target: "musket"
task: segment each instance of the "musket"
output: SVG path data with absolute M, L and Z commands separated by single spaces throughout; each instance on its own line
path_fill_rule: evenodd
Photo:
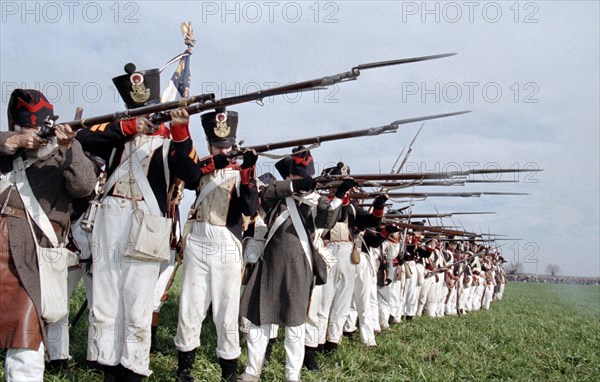
M 467 180 L 463 179 L 455 180 L 451 178 L 448 180 L 436 180 L 428 181 L 418 180 L 409 182 L 379 181 L 360 179 L 354 177 L 359 175 L 345 176 L 346 178 L 351 177 L 358 183 L 360 187 L 378 187 L 381 189 L 377 192 L 383 192 L 386 190 L 396 190 L 419 186 L 465 186 Z M 319 183 L 316 189 L 324 189 L 337 186 L 342 183 L 342 180 L 327 180 L 327 175 L 316 179 Z M 476 183 L 505 183 L 502 181 L 493 181 L 481 180 Z M 507 181 L 511 183 L 513 181 Z
M 406 162 L 412 151 L 412 147 L 424 125 L 424 123 L 423 122 L 408 147 L 408 150 L 405 156 L 400 164 L 397 169 L 394 170 L 395 167 L 397 162 L 404 149 L 402 151 L 398 157 L 398 158 L 392 167 L 391 173 L 399 174 L 402 170 L 403 167 Z M 387 188 L 387 185 L 381 185 L 379 189 L 379 191 L 381 191 L 385 188 Z
M 386 181 L 382 182 L 378 182 L 360 179 L 356 180 L 360 187 L 378 187 L 380 192 L 387 190 L 403 189 L 415 186 L 443 186 L 464 185 L 464 180 L 456 181 L 452 180 L 448 181 L 424 181 L 404 182 Z M 341 181 L 333 181 L 319 186 L 318 185 L 317 189 L 322 189 L 337 186 L 343 182 Z
M 168 301 L 170 290 L 176 278 L 177 272 L 183 261 L 183 247 L 182 238 L 178 231 L 179 229 L 179 225 L 175 223 L 178 222 L 178 208 L 184 195 L 185 182 L 176 177 L 175 178 L 168 192 L 168 211 L 174 222 L 172 226 L 170 245 L 171 249 L 175 251 L 175 267 L 171 274 L 161 297 L 161 301 Z
M 403 148 L 396 159 L 396 160 L 393 165 L 390 171 L 392 173 L 396 173 L 397 171 L 395 170 L 396 166 L 400 160 L 400 157 L 401 159 L 403 153 L 406 148 L 407 147 L 403 147 Z
M 422 231 L 440 233 L 448 235 L 457 236 L 469 236 L 474 237 L 479 236 L 475 233 L 473 233 L 464 231 L 452 230 L 439 227 L 426 226 L 415 224 L 408 223 L 393 219 L 384 219 L 384 222 L 392 223 L 397 226 L 401 228 L 413 229 L 415 231 Z
M 75 327 L 88 307 L 88 301 L 86 297 L 73 319 L 69 325 L 69 328 Z
M 74 131 L 83 128 L 88 128 L 93 126 L 139 116 L 152 114 L 157 115 L 175 109 L 188 106 L 191 104 L 207 102 L 215 99 L 214 93 L 208 93 L 189 97 L 178 100 L 140 107 L 94 117 L 86 118 L 82 118 L 60 123 L 64 124 L 68 124 Z M 44 126 L 38 135 L 44 138 L 48 137 L 54 134 L 54 124 L 48 126 Z
M 363 180 L 357 180 L 357 182 L 362 187 L 376 187 L 383 188 L 390 190 L 402 189 L 417 186 L 463 186 L 467 183 L 516 183 L 515 181 L 509 180 L 469 180 L 460 178 L 456 180 L 424 181 L 400 182 L 389 182 L 381 183 Z M 337 185 L 337 182 L 333 182 L 325 186 L 320 186 L 323 188 L 331 187 Z
M 370 63 L 359 65 L 346 72 L 339 73 L 334 75 L 268 89 L 242 95 L 215 100 L 215 95 L 211 93 L 176 101 L 147 106 L 92 118 L 63 122 L 70 125 L 75 130 L 101 124 L 141 115 L 146 115 L 154 113 L 150 118 L 151 122 L 158 124 L 171 120 L 170 110 L 183 107 L 190 115 L 213 109 L 249 102 L 256 101 L 262 104 L 262 100 L 268 97 L 321 89 L 339 83 L 357 79 L 362 70 L 436 59 L 452 56 L 457 53 L 450 53 Z M 40 132 L 45 135 L 39 135 L 45 137 L 52 135 L 53 125 Z
M 372 203 L 356 203 L 357 206 L 364 207 L 372 207 Z M 385 203 L 384 205 L 385 207 L 389 207 L 393 205 L 393 203 Z
M 366 192 L 364 193 L 354 193 L 347 195 L 352 199 L 367 199 L 374 198 L 380 195 L 386 195 L 391 198 L 403 198 L 414 197 L 418 198 L 441 197 L 480 197 L 484 195 L 496 195 L 515 196 L 528 195 L 528 193 L 502 192 L 450 192 L 446 193 L 438 192 L 423 193 L 407 192 Z M 333 196 L 328 194 L 323 194 L 326 196 Z
M 469 113 L 470 111 L 457 112 L 440 114 L 397 120 L 387 125 L 365 129 L 319 136 L 298 139 L 252 146 L 238 147 L 229 154 L 231 156 L 238 156 L 243 151 L 252 149 L 259 153 L 279 149 L 314 144 L 318 145 L 323 142 L 367 136 L 374 136 L 387 133 L 395 133 L 400 125 L 421 121 L 449 117 Z
M 437 274 L 442 273 L 454 267 L 455 266 L 468 261 L 476 257 L 482 256 L 480 255 L 482 254 L 476 253 L 464 259 L 457 261 L 456 261 L 451 264 L 447 266 L 436 269 L 436 271 L 432 272 L 425 276 L 425 278 L 428 278 Z
M 345 82 L 356 80 L 359 76 L 362 70 L 398 65 L 442 58 L 456 55 L 456 53 L 450 53 L 448 54 L 442 54 L 401 59 L 369 63 L 356 66 L 349 71 L 319 78 L 286 85 L 237 96 L 229 97 L 197 104 L 186 107 L 186 111 L 191 115 L 207 110 L 215 109 L 255 101 L 262 105 L 262 100 L 269 97 L 294 93 L 324 89 L 335 84 Z M 166 122 L 171 118 L 168 114 L 164 114 L 154 122 Z
M 400 173 L 403 167 L 407 161 L 412 151 L 412 147 L 421 131 L 424 125 L 424 123 L 423 123 L 415 135 L 413 139 L 409 145 L 407 152 L 403 160 L 399 166 L 397 171 L 396 172 L 396 173 Z
M 410 173 L 398 174 L 352 174 L 351 177 L 355 180 L 381 181 L 388 180 L 412 180 L 435 179 L 444 179 L 474 175 L 501 173 L 541 172 L 544 169 L 470 169 L 472 170 L 460 171 L 436 172 Z M 342 181 L 349 176 L 341 175 L 328 175 L 314 178 L 316 181 L 323 184 L 338 181 Z
M 435 218 L 450 217 L 454 215 L 469 215 L 490 214 L 494 214 L 497 212 L 457 212 L 439 213 L 432 214 L 434 213 L 428 214 L 413 214 L 412 217 L 415 218 Z M 384 215 L 385 218 L 396 219 L 401 219 L 410 218 L 410 215 L 404 214 L 396 214 L 388 213 Z

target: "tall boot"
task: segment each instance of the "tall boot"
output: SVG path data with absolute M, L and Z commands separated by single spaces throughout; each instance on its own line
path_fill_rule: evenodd
M 176 378 L 176 382 L 195 382 L 192 373 L 193 368 L 195 359 L 196 349 L 186 352 L 178 351 L 178 366 Z
M 162 348 L 157 345 L 157 329 L 158 329 L 160 313 L 158 312 L 153 312 L 152 318 L 151 331 L 151 340 L 150 353 L 153 354 L 160 354 L 164 355 L 166 354 L 166 350 Z
M 122 382 L 123 380 L 123 367 L 119 364 L 114 366 L 102 365 L 102 367 L 104 374 L 104 382 Z
M 120 381 L 127 382 L 140 382 L 146 377 L 144 376 L 136 373 L 131 370 L 124 367 L 122 367 L 122 379 L 120 379 Z
M 224 382 L 237 382 L 237 372 L 238 360 L 237 358 L 229 360 L 224 359 L 219 357 L 219 363 L 221 367 L 222 372 L 221 381 Z
M 324 350 L 323 349 L 324 354 L 330 354 L 335 352 L 338 350 L 339 344 L 328 341 L 326 341 L 323 348 Z
M 319 343 L 316 349 L 317 353 L 321 353 L 321 355 L 324 351 L 324 344 Z
M 317 354 L 316 347 L 311 347 L 305 346 L 305 352 L 303 364 L 309 371 L 312 371 L 316 372 L 320 371 L 319 368 L 317 361 Z

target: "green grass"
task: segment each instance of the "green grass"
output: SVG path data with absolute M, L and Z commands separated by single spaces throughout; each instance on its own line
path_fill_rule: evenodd
M 505 299 L 492 304 L 491 310 L 472 313 L 462 317 L 446 317 L 442 319 L 418 318 L 411 322 L 403 322 L 378 335 L 378 348 L 367 348 L 357 340 L 344 340 L 339 351 L 332 356 L 319 356 L 322 373 L 303 372 L 302 381 L 555 381 L 596 381 L 600 379 L 600 287 L 594 286 L 512 283 L 506 286 Z M 148 381 L 173 381 L 177 364 L 177 354 L 172 342 L 176 329 L 179 284 L 176 283 L 171 299 L 163 309 L 158 343 L 169 350 L 168 356 L 151 356 L 151 369 L 155 372 Z M 72 334 L 72 368 L 66 373 L 46 373 L 45 381 L 102 381 L 101 377 L 85 367 L 87 320 L 85 315 Z M 203 326 L 202 346 L 197 355 L 195 374 L 197 381 L 219 381 L 220 371 L 215 352 L 216 337 L 214 327 L 207 319 Z M 284 381 L 285 354 L 282 341 L 277 341 L 272 361 L 263 372 L 262 381 Z M 71 307 L 74 312 L 83 301 L 83 290 L 78 290 Z M 244 349 L 240 362 L 239 372 L 243 371 L 246 358 Z M 5 379 L 3 366 L 0 370 L 0 378 Z

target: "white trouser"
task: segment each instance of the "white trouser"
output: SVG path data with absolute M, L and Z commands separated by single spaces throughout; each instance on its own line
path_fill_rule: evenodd
M 287 381 L 300 381 L 300 371 L 303 364 L 305 349 L 304 350 L 305 338 L 305 324 L 291 327 L 285 327 L 285 341 L 286 359 L 285 376 Z M 256 377 L 260 376 L 264 361 L 265 353 L 272 329 L 272 325 L 267 324 L 258 326 L 250 323 L 247 345 L 248 347 L 248 363 L 245 372 Z
M 313 288 L 310 300 L 308 313 L 305 324 L 305 346 L 316 348 L 319 344 L 319 333 L 325 331 L 326 326 L 326 322 L 320 321 L 319 312 L 321 304 L 323 289 L 324 285 L 320 285 Z
M 441 274 L 440 278 L 440 282 L 436 283 L 438 290 L 438 298 L 436 312 L 436 316 L 439 317 L 443 317 L 445 312 L 445 301 L 448 291 L 447 287 L 444 280 L 443 279 L 443 274 Z
M 390 300 L 391 300 L 391 284 L 387 286 L 378 287 L 377 295 L 378 305 L 378 312 L 379 326 L 384 329 L 389 327 L 388 321 L 390 316 L 391 308 Z
M 503 297 L 503 295 L 505 287 L 506 284 L 502 283 L 499 286 L 498 296 L 498 300 L 501 300 Z
M 405 267 L 409 268 L 411 275 L 407 274 L 405 279 L 404 290 L 405 311 L 404 312 L 406 316 L 415 316 L 417 312 L 418 299 L 419 295 L 419 289 L 417 285 L 418 281 L 418 273 L 417 268 L 414 261 L 408 261 L 405 263 Z
M 212 302 L 213 321 L 217 330 L 217 346 L 216 350 L 218 357 L 228 360 L 238 358 L 241 352 L 239 341 L 238 322 L 242 265 L 241 244 L 226 227 L 215 226 L 209 223 L 201 222 L 194 222 L 191 234 L 187 237 L 184 254 L 182 283 L 179 307 L 179 317 L 175 345 L 178 350 L 185 352 L 195 349 L 201 345 L 200 340 L 201 328 L 209 306 Z
M 148 376 L 152 373 L 149 368 L 149 356 L 151 337 L 152 298 L 160 266 L 160 261 L 142 261 L 122 256 L 128 245 L 133 213 L 130 200 L 108 196 L 98 211 L 92 236 L 93 274 L 93 299 L 90 311 L 90 336 L 88 340 L 88 360 L 111 366 L 120 364 L 138 374 Z M 139 207 L 148 212 L 145 203 L 138 203 Z
M 470 306 L 470 300 L 469 300 L 472 288 L 467 284 L 462 286 L 461 286 L 459 290 L 459 309 L 466 311 L 469 310 Z
M 358 317 L 360 331 L 362 342 L 370 346 L 376 345 L 373 326 L 372 303 L 371 301 L 373 288 L 376 288 L 376 281 L 374 273 L 374 267 L 370 260 L 369 254 L 361 253 L 361 260 L 357 267 L 357 275 L 354 288 L 353 297 Z M 375 314 L 378 313 L 376 309 Z
M 433 306 L 437 301 L 437 295 L 435 285 L 435 276 L 432 276 L 425 278 L 420 290 L 419 295 L 417 311 L 417 316 L 421 316 L 424 309 L 426 308 L 429 316 L 433 317 L 435 312 L 432 312 Z
M 339 344 L 341 340 L 344 329 L 344 324 L 349 313 L 356 280 L 357 267 L 350 259 L 352 251 L 352 243 L 348 241 L 328 243 L 331 250 L 336 256 L 338 262 L 333 266 L 329 272 L 329 278 L 323 289 L 323 295 L 321 299 L 321 306 L 319 310 L 319 322 L 323 322 L 327 324 L 326 329 L 326 334 L 320 327 L 319 338 L 319 343 L 325 343 L 325 340 Z
M 475 310 L 480 310 L 482 305 L 482 301 L 485 291 L 486 286 L 485 285 L 485 278 L 480 276 L 479 281 L 479 285 L 477 289 L 475 305 Z
M 480 305 L 480 302 L 478 305 L 478 298 L 480 286 L 478 285 L 472 285 L 471 287 L 469 303 L 468 308 L 470 311 L 474 311 L 479 309 Z M 478 276 L 474 276 L 474 280 L 478 280 Z
M 353 332 L 357 329 L 356 325 L 357 317 L 358 319 L 358 314 L 356 310 L 356 305 L 354 299 L 353 299 L 344 324 L 343 331 L 346 332 Z
M 356 278 L 357 266 L 351 263 L 351 255 L 353 244 L 350 242 L 333 242 L 328 244 L 328 247 L 336 257 L 338 261 L 332 267 L 329 272 L 328 281 L 323 287 L 319 312 L 319 343 L 323 344 L 326 340 L 335 343 L 340 343 L 343 332 L 343 327 L 350 309 Z
M 6 353 L 5 366 L 6 382 L 42 382 L 43 380 L 45 364 L 44 363 L 44 355 L 45 349 L 43 343 L 41 343 L 39 348 L 37 351 L 29 349 L 7 349 Z
M 168 285 L 170 279 L 175 269 L 175 260 L 176 250 L 170 250 L 170 262 L 162 262 L 160 267 L 158 279 L 154 290 L 153 299 L 153 312 L 159 312 L 165 301 L 162 299 Z
M 470 287 L 468 288 L 467 297 L 465 305 L 465 309 L 468 311 L 472 311 L 473 309 L 473 303 L 475 292 L 476 294 L 477 285 L 475 285 L 475 281 L 472 282 L 472 283 Z M 473 276 L 473 280 L 475 279 L 476 276 Z
M 455 283 L 451 290 L 446 304 L 445 305 L 445 314 L 448 315 L 456 315 L 457 313 L 456 308 L 457 310 L 457 281 L 455 281 Z
M 54 323 L 49 324 L 47 328 L 47 342 L 48 346 L 47 350 L 50 360 L 72 359 L 69 353 L 69 321 L 67 316 Z M 86 296 L 88 302 L 88 306 L 91 306 L 92 296 L 91 290 L 92 288 L 92 278 L 85 270 L 86 265 L 82 263 L 81 267 L 72 267 L 68 269 L 67 290 L 69 298 L 72 296 L 82 278 L 84 283 Z
M 487 285 L 484 290 L 483 303 L 482 307 L 486 310 L 489 310 L 491 302 L 492 302 L 494 286 L 492 285 Z
M 390 291 L 390 316 L 394 322 L 400 322 L 404 309 L 404 303 L 403 286 L 403 282 L 399 280 L 395 280 L 389 285 Z

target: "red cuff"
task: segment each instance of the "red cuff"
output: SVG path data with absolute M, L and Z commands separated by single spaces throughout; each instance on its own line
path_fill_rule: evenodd
M 190 136 L 188 125 L 189 124 L 172 124 L 170 125 L 171 135 L 174 142 L 182 142 L 189 138 Z
M 200 159 L 201 163 L 206 163 L 204 162 L 211 161 L 200 169 L 203 175 L 205 175 L 216 171 L 215 165 L 214 164 L 214 160 L 212 156 L 211 156 Z
M 372 215 L 378 218 L 382 218 L 384 215 L 384 208 L 381 209 L 374 209 L 372 214 L 374 214 Z
M 120 125 L 123 135 L 128 136 L 132 136 L 136 134 L 137 134 L 137 129 L 136 122 L 137 118 L 133 118 L 122 120 L 120 121 Z
M 350 200 L 349 196 L 346 195 L 342 200 L 342 206 L 346 206 L 350 204 Z
M 248 185 L 254 179 L 255 175 L 255 166 L 245 169 L 240 169 L 241 184 L 244 185 Z
M 388 233 L 386 228 L 384 227 L 381 231 L 381 235 L 385 238 L 387 238 L 389 235 L 389 233 Z

